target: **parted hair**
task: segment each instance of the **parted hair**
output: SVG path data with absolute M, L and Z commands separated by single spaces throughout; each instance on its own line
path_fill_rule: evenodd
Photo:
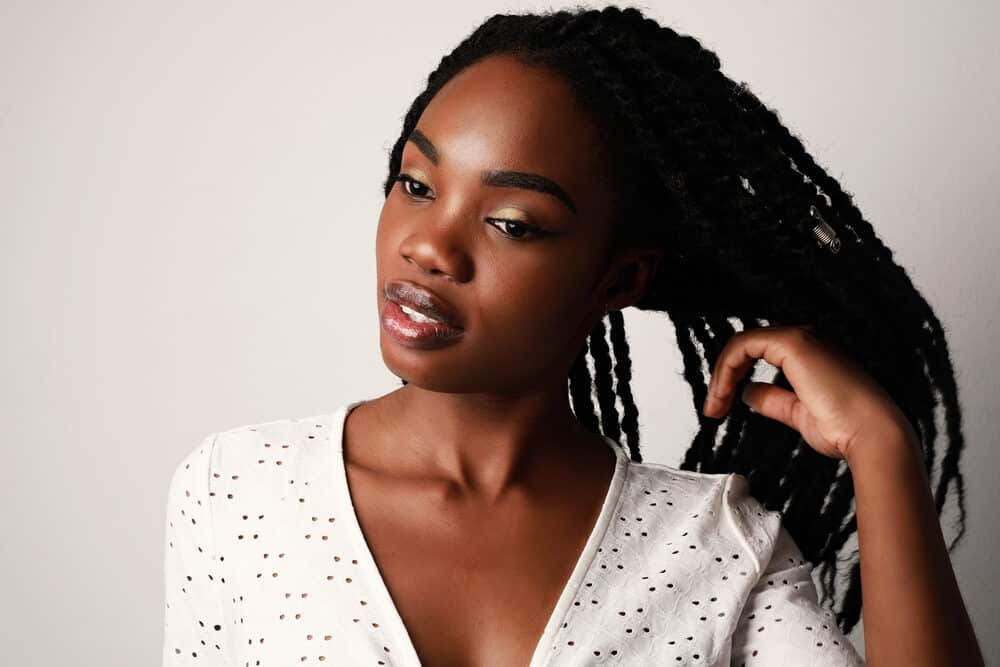
M 782 523 L 819 574 L 822 606 L 834 609 L 838 625 L 846 634 L 859 622 L 862 598 L 858 549 L 839 555 L 857 528 L 852 475 L 845 462 L 818 454 L 790 427 L 752 411 L 739 399 L 722 419 L 702 415 L 708 376 L 724 344 L 737 331 L 766 325 L 807 324 L 852 355 L 890 394 L 918 433 L 939 516 L 953 487 L 960 517 L 952 551 L 965 533 L 964 483 L 959 464 L 964 441 L 954 373 L 942 323 L 841 185 L 807 152 L 802 143 L 746 85 L 722 74 L 718 56 L 695 39 L 658 23 L 634 7 L 608 6 L 598 9 L 577 6 L 539 14 L 494 14 L 442 58 L 405 115 L 402 132 L 391 150 L 384 190 L 387 198 L 397 178 L 404 145 L 431 98 L 458 72 L 488 55 L 509 55 L 560 74 L 600 128 L 618 207 L 611 252 L 634 245 L 657 246 L 664 255 L 647 291 L 634 307 L 668 314 L 683 360 L 683 378 L 690 386 L 699 427 L 678 468 L 708 473 L 739 473 L 747 477 L 751 494 L 769 510 L 782 512 Z M 622 312 L 613 309 L 593 328 L 568 373 L 568 391 L 575 417 L 593 432 L 609 436 L 626 448 L 631 461 L 641 462 L 639 415 L 631 388 L 632 367 Z M 813 234 L 817 212 L 832 228 L 842 243 L 835 254 Z M 771 382 L 792 389 L 779 368 Z M 737 394 L 757 369 L 756 364 L 737 388 Z M 938 418 L 944 433 L 938 448 Z

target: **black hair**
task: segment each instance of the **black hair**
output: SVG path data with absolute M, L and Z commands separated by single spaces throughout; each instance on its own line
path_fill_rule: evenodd
M 958 491 L 959 531 L 949 551 L 965 534 L 964 481 L 958 465 L 964 442 L 953 367 L 941 322 L 840 184 L 821 167 L 792 132 L 748 88 L 721 73 L 719 57 L 694 38 L 661 25 L 635 8 L 610 6 L 597 10 L 580 6 L 539 14 L 493 14 L 440 61 L 405 115 L 402 133 L 392 149 L 384 189 L 388 198 L 399 171 L 403 147 L 428 103 L 442 86 L 463 69 L 488 55 L 510 55 L 560 74 L 599 125 L 613 170 L 612 186 L 620 204 L 613 250 L 633 244 L 653 244 L 664 252 L 657 274 L 635 308 L 666 313 L 672 321 L 700 426 L 679 468 L 709 473 L 739 473 L 748 477 L 750 493 L 768 509 L 781 511 L 784 526 L 819 574 L 824 607 L 837 600 L 837 574 L 847 569 L 848 586 L 836 611 L 837 624 L 847 634 L 859 620 L 862 599 L 858 550 L 843 560 L 837 554 L 857 528 L 852 474 L 844 461 L 817 454 L 794 429 L 752 411 L 738 399 L 722 420 L 702 415 L 708 374 L 726 341 L 737 331 L 764 325 L 807 324 L 852 355 L 890 394 L 919 435 L 929 480 L 936 461 L 936 407 L 941 404 L 946 440 L 934 497 L 939 516 L 951 485 Z M 593 328 L 569 372 L 568 389 L 575 416 L 586 427 L 626 445 L 630 459 L 641 463 L 638 412 L 630 387 L 631 363 L 622 313 L 614 309 Z M 816 213 L 840 239 L 838 253 L 816 239 Z M 772 382 L 791 390 L 779 368 Z M 755 366 L 735 391 L 751 380 Z

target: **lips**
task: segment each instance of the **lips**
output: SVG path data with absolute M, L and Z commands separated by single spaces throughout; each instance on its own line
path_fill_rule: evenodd
M 456 328 L 464 328 L 457 310 L 452 305 L 430 289 L 411 281 L 403 280 L 391 280 L 386 282 L 384 292 L 387 299 L 406 306 L 424 315 Z

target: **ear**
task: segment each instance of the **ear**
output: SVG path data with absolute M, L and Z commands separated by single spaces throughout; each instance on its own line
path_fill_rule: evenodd
M 607 280 L 603 298 L 608 310 L 620 310 L 632 305 L 641 299 L 647 290 L 662 260 L 662 251 L 658 249 L 644 248 L 634 248 L 622 252 L 613 262 L 607 273 Z

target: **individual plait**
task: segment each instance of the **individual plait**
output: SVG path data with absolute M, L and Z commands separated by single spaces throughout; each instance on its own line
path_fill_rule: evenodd
M 803 449 L 803 442 L 799 433 L 779 421 L 757 413 L 751 413 L 748 432 L 734 458 L 734 468 L 746 475 L 750 481 L 751 491 L 770 511 L 784 507 L 788 498 L 788 485 L 782 485 L 781 480 L 786 477 L 795 482 L 793 491 L 799 491 L 814 479 L 808 476 L 815 471 L 810 467 L 805 467 L 799 475 L 790 470 L 790 466 L 799 466 L 805 463 L 819 463 L 816 458 L 808 457 L 807 449 L 818 456 L 823 457 L 807 446 Z M 791 391 L 791 385 L 779 368 L 771 382 L 775 386 Z M 803 552 L 814 553 L 810 549 L 803 547 Z M 800 535 L 791 528 L 793 535 Z
M 620 440 L 621 429 L 619 416 L 616 405 L 617 396 L 614 391 L 610 351 L 606 338 L 606 329 L 603 318 L 595 326 L 589 336 L 590 353 L 594 360 L 595 372 L 594 384 L 600 409 L 600 415 L 601 427 L 603 434 L 615 440 Z
M 581 348 L 570 370 L 569 381 L 569 388 L 573 409 L 576 419 L 582 423 L 587 429 L 595 433 L 599 433 L 599 426 L 598 419 L 592 399 L 592 381 L 587 362 L 587 347 L 586 342 Z
M 695 413 L 699 423 L 699 430 L 695 437 L 695 441 L 702 436 L 702 432 L 706 427 L 710 428 L 713 420 L 702 413 L 702 407 L 707 394 L 707 384 L 704 373 L 704 361 L 694 341 L 692 330 L 694 325 L 690 319 L 675 314 L 673 318 L 676 342 L 681 353 L 683 362 L 683 377 L 691 388 Z M 680 469 L 687 470 L 693 470 L 694 461 L 686 455 L 684 460 L 680 465 Z M 693 445 L 686 450 L 689 455 Z
M 699 392 L 701 397 L 698 401 L 697 411 L 700 427 L 691 445 L 686 452 L 682 464 L 683 469 L 702 472 L 711 459 L 719 426 L 725 419 L 704 416 L 703 409 L 713 364 L 717 354 L 712 334 L 704 318 L 696 317 L 689 320 L 688 334 L 701 348 L 700 354 L 696 345 L 692 344 L 698 363 L 697 369 L 700 380 Z M 706 380 L 703 364 L 707 364 L 709 376 Z
M 623 404 L 622 429 L 627 440 L 627 445 L 631 460 L 638 462 L 642 462 L 639 439 L 638 410 L 635 403 L 631 387 L 631 366 L 630 349 L 627 339 L 623 316 L 620 310 L 613 310 L 608 313 L 610 325 L 610 335 L 614 357 L 614 370 L 616 381 L 616 392 Z
M 735 397 L 729 410 L 723 419 L 718 421 L 720 428 L 725 422 L 725 432 L 718 446 L 706 455 L 701 470 L 708 473 L 728 472 L 724 463 L 738 445 L 738 439 L 751 413 L 748 406 L 738 398 L 744 386 L 749 383 L 757 367 L 757 362 L 754 362 L 744 377 L 740 379 L 734 389 Z M 711 339 L 702 339 L 702 343 L 705 348 L 706 360 L 710 368 L 714 367 L 723 350 L 737 330 L 726 316 L 718 315 L 704 318 L 705 331 L 712 334 Z M 717 435 L 713 432 L 712 443 L 714 446 Z M 744 331 L 747 326 L 743 323 Z
M 740 406 L 730 411 L 727 417 L 725 432 L 715 450 L 712 460 L 711 468 L 712 472 L 728 471 L 732 470 L 732 463 L 733 455 L 743 438 L 743 432 L 752 413 L 740 404 Z M 728 318 L 723 318 L 725 323 L 720 325 L 723 331 L 722 335 L 727 339 L 735 333 L 736 329 Z M 741 326 L 741 330 L 746 330 L 748 326 L 747 322 L 740 318 L 736 318 Z M 748 374 L 748 378 L 753 376 L 753 367 Z

